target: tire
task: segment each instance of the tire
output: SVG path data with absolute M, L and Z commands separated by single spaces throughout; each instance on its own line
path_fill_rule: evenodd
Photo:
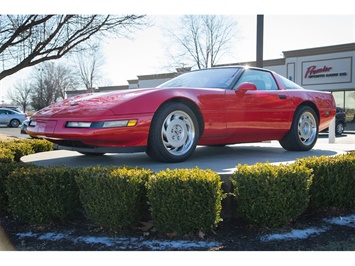
M 16 128 L 20 125 L 20 121 L 16 119 L 12 119 L 9 124 L 10 127 Z
M 335 128 L 335 134 L 338 135 L 342 135 L 344 130 L 344 124 L 341 122 L 337 122 Z
M 153 159 L 162 162 L 171 162 L 175 163 L 184 161 L 190 157 L 195 150 L 199 136 L 199 128 L 196 116 L 190 108 L 181 103 L 167 103 L 159 108 L 153 118 L 150 129 L 148 140 L 147 155 Z
M 296 110 L 291 127 L 290 131 L 283 137 L 283 139 L 279 141 L 280 145 L 285 149 L 291 151 L 307 151 L 313 148 L 317 141 L 318 133 L 318 118 L 315 112 L 311 107 L 307 106 L 301 106 Z

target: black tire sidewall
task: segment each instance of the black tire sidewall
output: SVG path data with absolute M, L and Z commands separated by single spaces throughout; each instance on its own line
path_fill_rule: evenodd
M 166 104 L 165 104 L 158 109 L 153 118 L 149 132 L 147 153 L 150 157 L 156 160 L 164 162 L 180 162 L 184 161 L 191 156 L 195 149 L 199 138 L 199 128 L 197 119 L 194 113 L 189 107 L 181 103 L 171 102 Z M 181 155 L 174 155 L 167 151 L 162 141 L 161 136 L 161 131 L 164 121 L 168 115 L 175 111 L 182 111 L 189 115 L 194 125 L 195 135 L 192 146 L 185 154 Z
M 294 136 L 294 140 L 297 144 L 298 148 L 297 150 L 303 151 L 307 151 L 313 148 L 317 141 L 318 131 L 318 117 L 314 110 L 310 107 L 308 106 L 304 106 L 297 110 L 293 123 L 292 128 Z M 298 122 L 300 118 L 305 112 L 309 112 L 312 113 L 316 123 L 316 130 L 317 130 L 315 139 L 312 144 L 308 145 L 303 144 L 299 138 L 298 133 Z

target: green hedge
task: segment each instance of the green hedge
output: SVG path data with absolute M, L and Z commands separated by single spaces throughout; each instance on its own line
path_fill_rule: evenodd
M 73 168 L 61 167 L 38 167 L 31 165 L 26 165 L 13 171 L 5 181 L 6 189 L 6 193 L 8 197 L 8 203 L 10 212 L 15 216 L 26 222 L 33 224 L 44 224 L 53 222 L 64 221 L 74 212 L 79 208 L 79 191 L 75 180 L 78 170 Z
M 303 166 L 294 164 L 288 165 L 275 165 L 259 163 L 253 166 L 243 165 L 238 165 L 237 169 L 232 180 L 235 187 L 235 194 L 237 202 L 237 208 L 243 218 L 249 223 L 258 225 L 264 227 L 276 227 L 284 225 L 294 220 L 306 210 L 309 200 L 309 187 L 311 183 L 311 170 Z
M 19 162 L 21 157 L 27 155 L 35 153 L 32 146 L 29 142 L 22 141 L 18 141 L 14 140 L 16 141 L 2 142 L 0 142 L 0 149 L 8 149 L 12 151 L 14 158 L 13 160 L 17 162 Z
M 2 147 L 0 146 L 0 163 L 5 163 L 14 162 L 14 157 L 15 159 L 14 153 L 10 148 Z M 0 144 L 1 145 L 1 142 Z
M 12 162 L 14 161 L 19 162 L 21 157 L 35 153 L 49 151 L 53 150 L 53 144 L 47 140 L 37 139 L 20 139 L 22 140 L 17 140 L 5 142 L 0 142 L 0 162 Z
M 355 153 L 347 153 L 349 154 L 339 155 L 332 157 L 327 157 L 323 156 L 319 157 L 313 157 L 305 159 L 300 159 L 295 162 L 313 170 L 313 181 L 310 190 L 310 209 L 317 210 L 326 209 L 330 207 L 347 207 L 355 204 Z
M 151 212 L 156 229 L 166 233 L 175 232 L 179 234 L 202 231 L 204 232 L 208 231 L 214 227 L 221 221 L 220 214 L 222 206 L 221 202 L 224 196 L 221 187 L 222 183 L 218 174 L 209 170 L 201 170 L 196 168 L 194 169 L 179 169 L 162 171 L 150 177 L 148 181 L 148 198 L 151 208 Z
M 146 189 L 145 184 L 152 172 L 149 170 L 134 168 L 135 169 L 107 167 L 103 168 L 99 167 L 90 167 L 82 169 L 76 179 L 78 185 L 80 190 L 80 199 L 85 211 L 87 217 L 99 225 L 115 229 L 121 229 L 136 226 L 140 220 L 143 213 L 148 212 L 146 193 Z
M 11 174 L 11 172 L 23 166 L 24 165 L 20 163 L 16 163 L 11 161 L 6 163 L 0 162 L 0 213 L 7 211 L 8 211 L 8 198 L 6 194 L 6 190 L 5 181 L 7 177 Z M 0 151 L 3 150 L 5 149 L 0 149 Z

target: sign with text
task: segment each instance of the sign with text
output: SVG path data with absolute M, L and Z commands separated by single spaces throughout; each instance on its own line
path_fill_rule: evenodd
M 352 57 L 345 58 L 341 58 L 325 60 L 313 61 L 308 61 L 302 62 L 302 85 L 313 85 L 324 84 L 347 83 L 352 82 Z

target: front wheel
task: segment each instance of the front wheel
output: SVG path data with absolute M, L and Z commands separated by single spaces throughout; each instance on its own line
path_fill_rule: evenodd
M 284 136 L 282 140 L 279 141 L 282 147 L 287 150 L 292 151 L 307 151 L 313 148 L 316 143 L 318 135 L 318 118 L 315 112 L 311 107 L 307 106 L 302 106 L 296 110 L 291 127 L 290 131 Z
M 190 108 L 181 103 L 169 103 L 159 108 L 152 121 L 148 139 L 148 143 L 147 154 L 152 158 L 158 161 L 165 162 L 182 162 L 189 158 L 195 150 L 199 136 L 199 128 L 196 116 Z

